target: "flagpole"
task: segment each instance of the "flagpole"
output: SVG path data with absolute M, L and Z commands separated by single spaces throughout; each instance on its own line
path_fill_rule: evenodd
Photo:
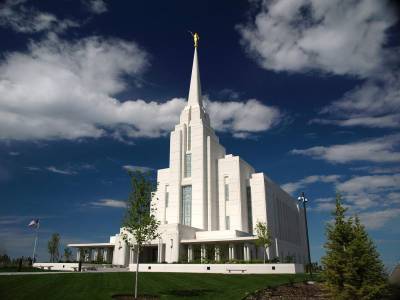
M 37 245 L 38 239 L 38 231 L 40 226 L 40 222 L 38 222 L 38 224 L 36 228 L 35 239 L 33 253 L 33 263 L 35 263 L 36 259 L 35 260 L 36 252 Z

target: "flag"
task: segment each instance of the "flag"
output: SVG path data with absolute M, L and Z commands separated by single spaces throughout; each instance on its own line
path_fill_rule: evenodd
M 33 219 L 28 225 L 28 227 L 37 228 L 39 225 L 39 219 Z

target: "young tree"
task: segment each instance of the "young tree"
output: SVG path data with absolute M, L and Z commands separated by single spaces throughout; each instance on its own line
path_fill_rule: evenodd
M 140 251 L 143 245 L 149 243 L 153 240 L 159 237 L 158 229 L 160 222 L 156 220 L 154 213 L 155 213 L 155 208 L 151 206 L 151 201 L 155 187 L 152 180 L 150 179 L 149 174 L 145 174 L 141 172 L 129 172 L 132 190 L 127 201 L 127 209 L 123 225 L 124 229 L 123 238 L 129 247 L 136 248 L 136 260 L 135 295 L 135 299 L 137 298 L 139 261 Z
M 264 263 L 266 263 L 266 253 L 268 248 L 271 244 L 272 243 L 272 239 L 268 228 L 266 223 L 258 221 L 256 224 L 256 230 L 257 238 L 256 243 L 258 246 L 262 246 L 264 250 L 263 252 L 264 254 Z
M 70 248 L 66 247 L 65 249 L 64 247 L 64 257 L 67 262 L 70 261 L 70 260 L 72 256 L 72 250 Z
M 57 233 L 53 233 L 49 241 L 48 242 L 48 251 L 50 255 L 50 261 L 53 262 L 58 260 L 59 256 L 59 249 L 60 235 Z

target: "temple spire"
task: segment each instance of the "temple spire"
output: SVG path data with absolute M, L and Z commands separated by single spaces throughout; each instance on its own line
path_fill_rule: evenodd
M 198 63 L 198 56 L 197 52 L 198 44 L 199 37 L 197 33 L 194 33 L 193 36 L 195 49 L 194 50 L 194 54 L 192 70 L 190 85 L 188 100 L 188 105 L 189 105 L 193 106 L 198 105 L 202 108 L 201 90 L 200 77 Z

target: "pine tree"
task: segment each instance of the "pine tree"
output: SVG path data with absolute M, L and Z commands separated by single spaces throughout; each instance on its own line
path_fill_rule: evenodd
M 388 289 L 386 276 L 384 272 L 384 267 L 379 257 L 379 255 L 373 242 L 366 231 L 364 226 L 360 222 L 359 218 L 356 215 L 353 230 L 353 239 L 349 245 L 348 252 L 350 260 L 348 262 L 346 278 L 346 289 L 348 294 L 350 294 L 352 299 L 382 299 Z
M 327 225 L 326 236 L 327 234 L 327 241 L 324 246 L 326 250 L 326 254 L 322 259 L 322 263 L 324 267 L 323 276 L 328 287 L 336 299 L 347 299 L 345 288 L 346 280 L 346 276 L 348 272 L 347 267 L 347 263 L 350 258 L 347 250 L 353 238 L 352 222 L 353 223 L 351 218 L 346 220 L 345 215 L 346 210 L 342 205 L 342 199 L 340 194 L 336 194 L 336 208 L 333 214 L 334 218 L 334 222 Z
M 385 296 L 387 289 L 387 280 L 384 271 L 383 265 L 373 242 L 366 232 L 365 228 L 360 222 L 358 217 L 346 219 L 345 214 L 346 210 L 343 206 L 341 197 L 338 193 L 336 197 L 336 208 L 333 214 L 334 218 L 334 222 L 327 225 L 327 241 L 324 247 L 326 248 L 326 254 L 322 259 L 322 263 L 324 267 L 323 276 L 327 285 L 335 299 L 347 299 L 364 300 L 381 299 Z

